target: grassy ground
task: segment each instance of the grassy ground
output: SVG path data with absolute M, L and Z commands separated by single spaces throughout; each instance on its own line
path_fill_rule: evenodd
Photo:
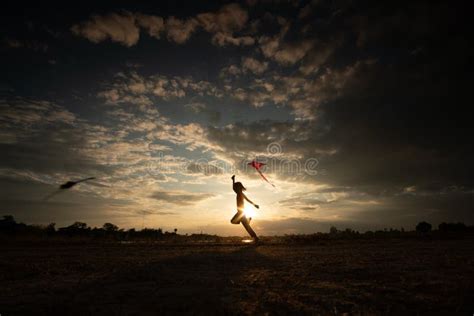
M 287 244 L 264 244 L 257 247 L 240 243 L 221 245 L 112 244 L 86 243 L 82 244 L 40 243 L 16 245 L 6 244 L 0 246 L 0 312 L 2 316 L 24 314 L 82 314 L 125 315 L 190 313 L 195 314 L 263 314 L 278 315 L 294 313 L 331 315 L 356 314 L 463 314 L 472 315 L 474 311 L 474 240 L 414 240 L 336 240 L 320 242 L 309 245 Z

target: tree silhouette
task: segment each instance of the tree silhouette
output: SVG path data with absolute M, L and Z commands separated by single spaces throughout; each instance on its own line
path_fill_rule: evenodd
M 114 232 L 118 231 L 118 226 L 115 225 L 111 223 L 106 223 L 103 225 L 103 229 L 108 232 Z
M 0 231 L 8 232 L 12 232 L 16 230 L 18 224 L 16 222 L 13 216 L 11 215 L 4 215 L 2 220 L 0 220 Z
M 87 229 L 87 224 L 83 222 L 76 221 L 75 223 L 74 223 L 70 226 L 68 227 L 75 229 Z
M 468 228 L 465 224 L 460 222 L 458 223 L 448 223 L 444 222 L 440 224 L 439 223 L 438 230 L 443 233 L 448 232 L 464 232 L 468 230 Z
M 155 240 L 176 242 L 189 240 L 198 241 L 218 240 L 221 237 L 206 234 L 178 235 L 178 229 L 174 228 L 171 232 L 162 230 L 161 228 L 146 228 L 139 230 L 132 228 L 127 230 L 121 229 L 116 225 L 108 222 L 104 223 L 101 227 L 90 227 L 84 222 L 76 221 L 71 225 L 64 227 L 56 228 L 56 223 L 51 223 L 45 226 L 39 225 L 29 225 L 16 221 L 12 215 L 0 216 L 0 238 L 4 238 L 10 235 L 17 237 L 25 236 L 28 238 L 42 238 L 46 236 L 49 238 L 73 238 L 77 237 L 83 240 L 98 240 L 102 239 L 110 241 L 113 240 L 140 241 Z M 359 232 L 349 228 L 343 230 L 339 230 L 333 225 L 327 233 L 318 233 L 306 235 L 285 235 L 284 240 L 294 242 L 311 242 L 319 240 L 338 239 L 360 239 L 375 238 L 398 237 L 408 237 L 413 236 L 414 231 L 405 231 L 402 227 L 400 230 L 391 228 L 382 230 L 373 231 Z M 428 235 L 432 230 L 432 224 L 422 221 L 416 225 L 416 231 L 420 238 L 441 236 L 452 237 L 474 236 L 474 226 L 469 226 L 462 223 L 448 223 L 444 222 L 438 225 L 438 230 L 433 232 L 433 235 Z
M 51 235 L 55 233 L 56 232 L 56 228 L 55 227 L 56 223 L 52 223 L 48 224 L 45 228 L 45 232 L 49 235 Z
M 11 215 L 6 215 L 2 216 L 4 217 L 2 221 L 5 222 L 12 223 L 16 223 L 16 221 L 15 221 L 13 216 Z
M 416 231 L 422 233 L 427 233 L 431 231 L 432 227 L 432 225 L 424 221 L 418 223 L 416 227 Z

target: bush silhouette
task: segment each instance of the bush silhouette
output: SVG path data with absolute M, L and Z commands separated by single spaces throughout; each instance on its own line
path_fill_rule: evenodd
M 419 223 L 418 223 L 416 227 L 416 231 L 420 233 L 427 233 L 431 231 L 432 227 L 432 225 L 424 221 Z
M 440 224 L 439 223 L 438 230 L 443 233 L 448 232 L 463 232 L 468 230 L 468 227 L 463 223 L 448 223 L 444 222 Z

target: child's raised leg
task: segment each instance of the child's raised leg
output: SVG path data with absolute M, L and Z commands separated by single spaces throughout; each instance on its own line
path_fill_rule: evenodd
M 237 212 L 233 217 L 231 220 L 231 223 L 234 224 L 238 224 L 240 223 L 242 218 L 243 218 L 244 214 L 243 212 Z

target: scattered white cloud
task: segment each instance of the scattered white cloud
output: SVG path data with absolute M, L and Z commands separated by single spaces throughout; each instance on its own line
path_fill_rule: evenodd
M 183 44 L 189 39 L 193 32 L 195 32 L 198 26 L 198 23 L 196 19 L 192 18 L 185 20 L 181 20 L 172 16 L 166 20 L 166 28 L 167 36 L 168 40 L 173 41 L 178 44 Z
M 147 31 L 150 36 L 156 38 L 156 39 L 160 39 L 161 35 L 165 28 L 163 17 L 146 15 L 144 14 L 138 13 L 134 16 L 136 16 L 136 21 L 138 25 Z
M 255 59 L 250 57 L 247 57 L 242 59 L 242 69 L 245 71 L 249 71 L 255 74 L 261 74 L 267 70 L 268 66 L 268 62 L 261 62 Z
M 111 13 L 102 16 L 98 15 L 94 15 L 87 21 L 72 26 L 71 30 L 75 35 L 84 37 L 94 43 L 98 43 L 108 39 L 114 42 L 117 42 L 125 46 L 130 47 L 138 43 L 140 30 L 136 23 L 136 19 L 135 15 L 129 12 L 124 12 L 122 13 Z
M 226 33 L 223 33 L 219 32 L 214 35 L 212 39 L 212 43 L 218 46 L 225 46 L 229 44 L 237 46 L 249 46 L 254 44 L 255 42 L 254 38 L 253 38 L 249 36 L 235 37 Z
M 265 57 L 272 59 L 279 63 L 283 65 L 292 65 L 304 58 L 314 45 L 314 40 L 303 40 L 292 42 L 284 42 L 280 36 L 271 37 L 263 36 L 259 40 L 261 50 Z
M 225 46 L 228 44 L 239 46 L 245 46 L 252 45 L 256 42 L 252 37 L 247 35 L 243 36 L 235 36 L 234 33 L 242 30 L 246 26 L 248 19 L 248 13 L 239 5 L 234 3 L 232 4 L 224 5 L 220 10 L 214 13 L 211 12 L 199 14 L 195 17 L 199 22 L 201 27 L 206 31 L 213 34 L 212 41 L 215 45 L 221 46 Z
M 92 15 L 89 20 L 74 25 L 70 28 L 73 34 L 84 37 L 92 42 L 97 43 L 110 39 L 111 41 L 116 42 L 128 47 L 135 45 L 138 41 L 140 36 L 140 31 L 143 30 L 150 36 L 157 39 L 161 39 L 161 34 L 165 33 L 168 40 L 179 44 L 183 44 L 188 41 L 191 35 L 201 29 L 213 35 L 211 41 L 214 45 L 223 46 L 229 45 L 242 46 L 247 46 L 255 44 L 255 39 L 248 34 L 236 35 L 236 32 L 242 31 L 246 26 L 248 19 L 248 13 L 238 4 L 233 3 L 222 6 L 218 11 L 202 13 L 198 14 L 194 17 L 183 19 L 172 16 L 165 18 L 153 15 L 147 15 L 139 12 L 133 13 L 126 11 L 118 13 L 109 13 L 105 15 Z M 11 41 L 11 47 L 19 47 L 24 45 L 18 41 Z
M 130 73 L 118 73 L 113 82 L 106 85 L 106 88 L 98 93 L 99 97 L 104 99 L 106 104 L 119 104 L 123 103 L 134 104 L 145 108 L 153 103 L 153 98 L 158 98 L 167 101 L 174 99 L 184 98 L 189 92 L 201 96 L 207 96 L 222 97 L 223 94 L 218 87 L 207 81 L 196 81 L 189 77 L 170 77 L 162 75 L 154 75 L 146 77 L 142 77 L 135 72 Z

